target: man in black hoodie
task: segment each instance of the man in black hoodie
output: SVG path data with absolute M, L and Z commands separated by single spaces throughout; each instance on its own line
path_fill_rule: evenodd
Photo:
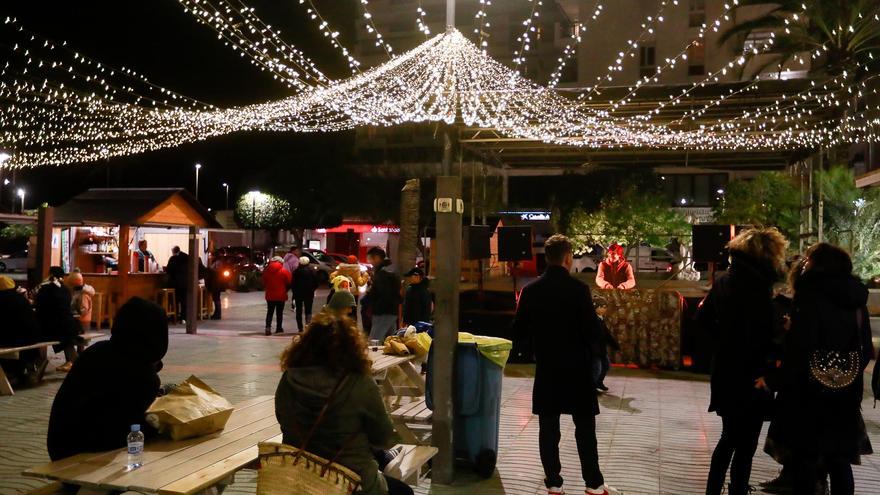
M 160 393 L 160 380 L 158 374 L 168 347 L 168 325 L 164 310 L 154 303 L 136 297 L 131 299 L 120 308 L 116 316 L 109 340 L 95 343 L 82 353 L 56 394 L 51 411 L 47 439 L 48 452 L 53 461 L 84 452 L 100 452 L 124 447 L 131 425 L 138 424 L 148 437 L 156 432 L 145 423 L 145 412 Z
M 391 261 L 387 259 L 386 253 L 382 248 L 374 247 L 367 252 L 368 259 L 373 266 L 373 279 L 366 298 L 372 313 L 372 324 L 370 332 L 370 340 L 383 340 L 398 329 L 398 317 L 401 300 L 401 280 L 391 267 Z
M 428 280 L 425 278 L 424 273 L 420 268 L 415 267 L 404 275 L 407 277 L 408 285 L 405 292 L 403 306 L 403 317 L 404 325 L 411 325 L 421 321 L 430 322 L 432 317 L 432 300 L 431 295 L 428 289 Z

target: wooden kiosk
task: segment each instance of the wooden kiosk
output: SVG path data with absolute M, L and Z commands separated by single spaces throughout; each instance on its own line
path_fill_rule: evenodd
M 57 236 L 58 242 L 53 242 L 53 251 L 58 249 L 59 259 L 67 266 L 81 268 L 86 282 L 95 287 L 96 291 L 106 294 L 111 313 L 133 295 L 156 302 L 160 290 L 167 285 L 167 277 L 159 263 L 137 263 L 138 229 L 142 227 L 163 228 L 186 235 L 188 246 L 180 245 L 190 255 L 188 300 L 187 333 L 195 333 L 198 290 L 198 263 L 200 251 L 200 229 L 221 227 L 211 215 L 187 190 L 180 188 L 128 188 L 106 189 L 100 188 L 88 190 L 54 209 L 53 240 Z

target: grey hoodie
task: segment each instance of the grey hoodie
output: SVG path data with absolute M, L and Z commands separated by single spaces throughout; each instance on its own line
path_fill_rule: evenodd
M 347 441 L 352 439 L 337 459 L 338 463 L 350 468 L 362 477 L 362 495 L 386 495 L 388 491 L 384 477 L 379 476 L 379 468 L 372 452 L 372 447 L 386 449 L 399 442 L 399 438 L 386 411 L 380 391 L 372 377 L 367 375 L 352 374 L 347 377 L 327 411 L 324 419 L 305 450 L 331 460 Z M 324 367 L 289 368 L 283 375 L 276 390 L 275 401 L 276 416 L 281 427 L 284 444 L 302 448 L 303 438 L 311 428 L 333 389 L 341 377 L 340 372 Z

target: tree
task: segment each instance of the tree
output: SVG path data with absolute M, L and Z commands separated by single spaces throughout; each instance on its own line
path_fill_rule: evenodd
M 880 275 L 880 189 L 860 189 L 856 187 L 853 173 L 850 169 L 842 167 L 832 167 L 826 171 L 822 171 L 817 174 L 817 180 L 821 182 L 824 196 L 824 213 L 823 218 L 828 241 L 845 248 L 851 252 L 856 275 L 864 279 Z
M 669 207 L 665 196 L 657 191 L 652 190 L 644 191 L 632 185 L 620 191 L 615 191 L 606 195 L 601 201 L 598 209 L 593 211 L 577 208 L 570 214 L 564 230 L 571 239 L 576 253 L 580 254 L 588 251 L 595 245 L 607 245 L 613 242 L 627 245 L 629 249 L 644 242 L 654 245 L 664 245 L 673 237 L 684 236 L 690 234 L 690 226 L 683 215 Z
M 723 200 L 714 210 L 715 221 L 721 224 L 775 226 L 792 242 L 797 242 L 800 219 L 800 193 L 795 183 L 791 177 L 781 172 L 761 172 L 752 180 L 734 180 L 727 186 Z
M 813 53 L 820 53 L 811 63 L 810 70 L 813 75 L 837 76 L 846 72 L 851 81 L 858 81 L 877 71 L 879 61 L 870 53 L 880 48 L 880 35 L 875 16 L 880 15 L 880 4 L 875 0 L 773 0 L 771 9 L 765 14 L 756 18 L 740 22 L 723 32 L 718 41 L 720 45 L 734 38 L 743 38 L 753 31 L 772 31 L 775 36 L 771 45 L 760 53 L 769 55 L 755 68 L 751 78 L 771 66 L 781 67 L 790 62 L 804 60 Z M 754 6 L 767 7 L 767 0 L 740 0 L 734 11 Z M 752 52 L 745 55 L 751 58 L 760 56 Z
M 290 203 L 286 200 L 270 194 L 253 191 L 240 197 L 235 206 L 234 216 L 237 223 L 246 229 L 256 229 L 277 230 L 289 227 L 291 222 L 291 210 Z

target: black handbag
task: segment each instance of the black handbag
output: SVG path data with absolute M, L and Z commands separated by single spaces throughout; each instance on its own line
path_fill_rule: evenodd
M 859 334 L 861 327 L 861 310 L 856 311 L 856 331 L 855 338 L 858 343 L 858 349 L 849 351 L 818 349 L 811 352 L 809 361 L 810 373 L 812 379 L 826 389 L 833 390 L 840 390 L 851 386 L 862 372 L 861 360 L 862 352 L 862 346 Z

